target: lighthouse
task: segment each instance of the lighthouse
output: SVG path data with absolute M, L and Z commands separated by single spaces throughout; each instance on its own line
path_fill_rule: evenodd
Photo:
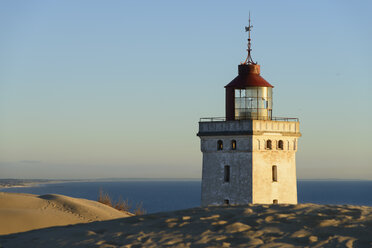
M 273 86 L 261 76 L 260 65 L 254 62 L 251 55 L 251 31 L 252 27 L 249 18 L 249 26 L 244 28 L 248 33 L 248 55 L 245 61 L 238 65 L 238 76 L 225 86 L 226 95 L 225 99 L 226 113 L 225 117 L 219 117 L 201 118 L 199 122 L 199 130 L 198 135 L 201 141 L 201 150 L 203 155 L 202 166 L 202 185 L 201 206 L 232 204 L 297 204 L 296 153 L 298 146 L 298 139 L 301 135 L 299 128 L 299 118 L 273 117 Z

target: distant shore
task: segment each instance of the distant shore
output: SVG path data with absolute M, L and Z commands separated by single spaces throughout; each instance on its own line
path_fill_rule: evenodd
M 57 180 L 49 179 L 0 179 L 0 189 L 7 188 L 16 188 L 31 187 L 35 187 L 41 184 L 61 183 L 68 182 L 77 182 L 81 180 L 61 180 L 55 179 Z
M 29 187 L 33 187 L 37 186 L 41 184 L 62 183 L 77 182 L 96 182 L 125 181 L 201 181 L 201 179 L 195 178 L 99 178 L 95 179 L 0 179 L 0 189 L 5 188 L 14 188 Z

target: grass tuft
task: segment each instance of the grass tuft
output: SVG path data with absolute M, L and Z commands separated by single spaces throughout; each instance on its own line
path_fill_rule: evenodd
M 98 202 L 100 202 L 100 203 L 113 207 L 111 198 L 108 193 L 104 192 L 101 188 L 99 191 Z
M 115 203 L 114 208 L 118 210 L 123 211 L 129 212 L 131 208 L 131 204 L 130 204 L 128 199 L 127 199 L 124 201 L 121 196 L 120 196 L 119 200 Z
M 130 212 L 132 206 L 128 199 L 124 200 L 123 200 L 121 196 L 117 202 L 114 202 L 109 194 L 100 189 L 99 192 L 98 199 L 97 201 L 101 203 L 114 208 L 120 211 L 126 212 Z M 142 215 L 146 214 L 146 210 L 143 208 L 143 204 L 141 201 L 140 203 L 136 204 L 136 208 L 134 210 L 134 214 L 137 215 Z
M 135 215 L 142 215 L 146 214 L 146 211 L 143 207 L 143 203 L 141 202 L 137 204 L 135 209 L 134 212 Z

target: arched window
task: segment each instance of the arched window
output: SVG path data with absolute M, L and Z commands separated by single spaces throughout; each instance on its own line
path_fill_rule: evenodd
M 296 140 L 294 140 L 293 143 L 293 149 L 296 150 Z
M 224 165 L 224 182 L 230 182 L 230 166 L 226 165 L 225 167 Z
M 218 140 L 217 143 L 217 150 L 223 150 L 223 144 L 222 140 Z
M 272 167 L 272 180 L 273 182 L 277 182 L 278 181 L 277 172 L 277 167 L 278 166 L 274 165 Z
M 232 140 L 231 143 L 231 148 L 232 150 L 236 150 L 236 140 Z
M 272 141 L 271 140 L 267 140 L 266 143 L 266 149 L 271 150 L 272 148 Z
M 283 150 L 284 146 L 283 141 L 281 140 L 279 140 L 278 145 L 278 150 Z
M 273 204 L 278 204 L 278 200 L 276 199 L 274 199 L 273 202 Z

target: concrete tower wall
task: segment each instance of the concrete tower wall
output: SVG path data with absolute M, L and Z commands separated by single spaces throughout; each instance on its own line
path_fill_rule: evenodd
M 252 183 L 252 203 L 272 204 L 275 199 L 280 203 L 297 204 L 297 186 L 296 173 L 295 150 L 292 148 L 295 140 L 297 144 L 297 139 L 292 137 L 270 136 L 263 135 L 261 136 L 254 136 L 253 139 L 257 145 L 256 145 L 253 153 L 252 164 L 253 164 L 252 171 L 253 182 Z M 268 150 L 265 146 L 268 139 L 272 141 L 272 149 Z M 277 173 L 276 181 L 273 181 L 273 166 L 276 166 Z M 279 150 L 277 145 L 280 139 L 283 141 L 283 150 Z M 259 143 L 261 147 L 257 147 Z
M 252 179 L 252 203 L 271 204 L 276 200 L 280 203 L 297 204 L 297 186 L 296 167 L 295 154 L 297 150 L 297 140 L 300 135 L 299 126 L 299 122 L 271 121 L 253 120 L 252 123 L 253 132 L 257 135 L 253 135 Z M 276 166 L 277 181 L 273 181 L 273 166 Z M 271 149 L 267 147 L 267 140 L 271 140 Z M 282 141 L 282 147 L 279 147 L 279 141 Z
M 297 188 L 295 154 L 297 149 L 297 140 L 300 136 L 299 127 L 299 122 L 256 120 L 242 120 L 240 121 L 206 122 L 200 122 L 198 135 L 201 139 L 201 150 L 203 154 L 202 187 L 202 206 L 224 204 L 226 199 L 231 204 L 245 204 L 249 203 L 272 204 L 275 199 L 279 203 L 284 203 L 297 204 Z M 230 178 L 229 182 L 225 182 L 225 166 L 230 166 Z M 276 166 L 276 179 L 273 178 L 273 166 Z M 236 141 L 235 149 L 232 148 L 232 140 Z M 219 141 L 223 144 L 222 149 L 219 149 L 218 145 Z M 266 146 L 269 139 L 271 142 L 271 148 Z
M 202 189 L 202 206 L 213 205 L 219 205 L 224 204 L 224 200 L 228 200 L 230 204 L 247 204 L 252 202 L 252 139 L 248 136 L 215 136 L 213 137 L 203 137 L 201 140 L 201 149 L 203 153 Z M 229 182 L 225 182 L 225 166 L 230 166 L 230 178 Z M 223 150 L 217 150 L 218 141 L 222 141 L 223 146 Z M 232 141 L 236 140 L 236 150 L 232 150 Z

